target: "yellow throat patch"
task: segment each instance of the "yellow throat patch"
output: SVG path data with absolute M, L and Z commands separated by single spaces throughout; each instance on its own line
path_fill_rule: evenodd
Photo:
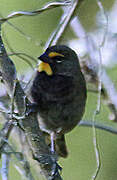
M 44 62 L 41 62 L 38 67 L 38 72 L 42 72 L 42 71 L 46 72 L 47 75 L 51 76 L 53 73 L 51 68 L 49 64 Z

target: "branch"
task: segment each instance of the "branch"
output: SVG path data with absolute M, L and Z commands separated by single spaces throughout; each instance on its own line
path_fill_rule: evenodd
M 70 25 L 77 37 L 82 39 L 83 38 L 85 42 L 85 47 L 87 48 L 87 52 L 84 53 L 88 54 L 89 58 L 85 59 L 87 60 L 83 62 L 81 61 L 82 68 L 84 72 L 85 77 L 88 83 L 89 82 L 95 84 L 97 87 L 98 81 L 98 59 L 97 59 L 95 54 L 97 54 L 101 49 L 104 45 L 106 40 L 107 33 L 108 27 L 108 18 L 106 14 L 105 13 L 100 1 L 98 0 L 97 1 L 98 5 L 100 8 L 105 17 L 106 25 L 104 35 L 100 44 L 98 50 L 96 45 L 92 38 L 88 35 L 86 33 L 78 18 L 79 17 L 75 17 L 71 20 Z M 114 118 L 113 119 L 116 123 L 117 121 L 117 92 L 115 87 L 112 81 L 103 67 L 101 70 L 101 72 L 102 70 L 100 79 L 102 83 L 102 91 L 103 91 L 102 95 L 112 113 L 114 114 Z
M 9 143 L 8 141 L 4 140 L 6 143 L 5 148 L 3 150 L 3 154 L 10 156 L 12 154 L 15 156 L 20 163 L 20 165 L 21 165 L 23 169 L 21 170 L 20 168 L 20 173 L 22 170 L 22 175 L 28 180 L 34 180 L 34 176 L 33 178 L 30 168 L 30 165 L 23 153 L 19 152 L 16 152 L 13 148 Z M 6 171 L 8 172 L 7 169 L 5 170 L 5 165 L 4 167 L 4 171 Z M 18 166 L 16 166 L 17 168 L 18 170 Z
M 0 155 L 1 153 L 1 148 L 2 150 L 5 144 L 5 140 L 7 140 L 11 131 L 13 127 L 13 122 L 14 121 L 10 120 L 6 122 L 4 126 L 0 132 Z
M 64 2 L 52 2 L 48 4 L 47 4 L 43 7 L 40 9 L 38 9 L 34 11 L 29 12 L 27 11 L 20 11 L 14 12 L 10 14 L 5 18 L 0 18 L 0 22 L 4 23 L 5 22 L 13 18 L 24 16 L 34 16 L 42 13 L 43 12 L 48 10 L 51 9 L 62 6 L 68 6 L 70 3 L 70 1 L 66 1 Z
M 62 178 L 60 177 L 59 170 L 60 168 L 56 161 L 57 161 L 57 157 L 54 155 L 52 155 L 48 147 L 45 142 L 44 136 L 39 127 L 36 113 L 32 113 L 25 115 L 25 113 L 28 108 L 28 104 L 30 104 L 30 101 L 27 99 L 25 94 L 21 86 L 19 81 L 17 80 L 15 67 L 13 63 L 7 55 L 6 51 L 3 45 L 2 39 L 0 39 L 1 45 L 2 45 L 0 59 L 0 64 L 3 80 L 4 82 L 7 86 L 9 90 L 8 92 L 10 97 L 13 98 L 12 102 L 14 106 L 14 102 L 15 103 L 18 111 L 19 116 L 18 120 L 21 125 L 25 131 L 25 135 L 26 135 L 32 152 L 33 158 L 39 162 L 37 163 L 39 163 L 43 173 L 48 180 L 53 180 L 51 179 L 57 180 L 61 180 Z M 11 117 L 13 120 L 13 114 L 14 112 L 12 111 Z M 19 120 L 20 118 L 20 116 L 24 118 L 21 120 Z M 8 136 L 8 131 L 7 134 Z
M 2 156 L 2 165 L 1 172 L 2 180 L 8 180 L 8 175 L 9 167 L 10 155 L 3 153 Z
M 112 127 L 108 125 L 103 124 L 98 122 L 94 122 L 94 123 L 91 121 L 81 120 L 78 125 L 79 126 L 88 127 L 92 127 L 94 124 L 94 127 L 98 129 L 103 130 L 116 135 L 117 133 L 117 128 Z
M 58 26 L 55 31 L 54 31 L 46 44 L 45 48 L 47 48 L 49 46 L 56 45 L 60 39 L 67 27 L 76 9 L 79 4 L 79 2 L 82 2 L 79 0 L 74 0 L 70 3 L 72 4 L 67 8 L 67 12 L 65 11 L 61 18 L 60 23 L 59 22 Z

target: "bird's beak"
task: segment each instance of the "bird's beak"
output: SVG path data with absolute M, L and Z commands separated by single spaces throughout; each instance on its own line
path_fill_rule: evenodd
M 50 60 L 47 54 L 45 53 L 44 53 L 39 57 L 38 58 L 38 59 L 46 63 L 49 63 Z
M 47 75 L 51 76 L 53 73 L 52 69 L 51 68 L 51 67 L 48 62 L 49 62 L 49 58 L 45 53 L 43 54 L 39 57 L 38 56 L 39 61 L 40 59 L 41 61 L 38 67 L 38 72 L 40 72 L 44 71 Z

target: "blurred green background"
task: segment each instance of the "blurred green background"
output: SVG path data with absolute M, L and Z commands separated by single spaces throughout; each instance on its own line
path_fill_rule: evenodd
M 37 16 L 29 17 L 21 17 L 15 18 L 9 21 L 12 25 L 11 27 L 7 22 L 3 25 L 2 29 L 5 46 L 8 52 L 11 52 L 9 48 L 11 46 L 14 52 L 26 53 L 32 57 L 37 58 L 43 51 L 44 46 L 51 34 L 56 28 L 62 14 L 62 8 L 57 8 L 43 13 Z M 91 180 L 94 173 L 96 169 L 96 159 L 94 150 L 93 139 L 93 132 L 91 128 L 83 127 L 77 127 L 70 133 L 66 135 L 67 142 L 69 154 L 69 157 L 66 159 L 60 159 L 60 163 L 63 168 L 62 175 L 64 180 Z M 101 168 L 97 180 L 117 180 L 117 136 L 101 130 L 97 130 L 97 139 L 101 156 Z M 41 8 L 46 3 L 50 1 L 48 0 L 0 0 L 0 16 L 5 17 L 12 12 L 21 10 L 30 11 Z M 96 16 L 99 10 L 99 8 L 96 3 L 96 0 L 84 0 L 80 7 L 76 12 L 86 32 L 93 32 L 97 27 L 96 20 Z M 89 92 L 88 97 L 85 115 L 84 114 L 84 119 L 88 120 L 92 120 L 93 113 L 96 108 L 97 100 L 97 95 Z M 96 118 L 97 122 L 102 122 L 111 126 L 117 127 L 117 125 L 109 120 L 109 110 L 106 105 L 102 103 L 101 110 L 100 114 Z M 24 73 L 30 70 L 29 65 L 21 59 L 16 56 L 11 57 L 15 64 L 18 72 L 20 74 Z M 11 159 L 10 173 L 9 174 L 10 180 L 14 179 L 21 180 L 21 177 L 18 171 L 14 168 L 14 164 L 18 164 L 17 160 Z M 70 27 L 68 27 L 63 37 L 65 44 L 70 40 L 75 39 L 75 35 Z M 117 87 L 117 83 L 116 76 L 117 68 L 116 65 L 112 68 L 106 67 L 110 77 Z M 104 8 L 108 13 L 112 8 L 116 0 L 103 0 L 102 4 Z M 36 179 L 44 179 L 39 173 L 35 172 L 35 165 L 33 165 L 32 171 Z M 18 28 L 22 33 L 15 29 Z

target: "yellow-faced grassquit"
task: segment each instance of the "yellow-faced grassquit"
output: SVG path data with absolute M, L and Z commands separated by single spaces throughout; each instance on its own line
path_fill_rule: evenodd
M 57 154 L 62 157 L 67 157 L 67 150 L 64 135 L 75 127 L 81 119 L 84 113 L 86 101 L 86 85 L 84 77 L 81 70 L 78 58 L 76 54 L 73 50 L 66 46 L 62 45 L 57 45 L 48 48 L 39 58 L 40 62 L 31 90 L 31 95 L 34 102 L 38 105 L 38 109 L 39 125 L 41 130 L 51 135 L 51 151 L 54 151 L 54 147 Z

